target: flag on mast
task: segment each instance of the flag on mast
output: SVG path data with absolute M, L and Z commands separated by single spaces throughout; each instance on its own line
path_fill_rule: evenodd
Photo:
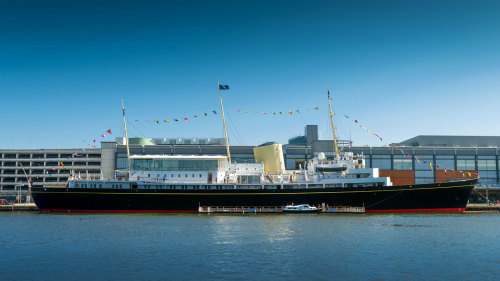
M 229 90 L 229 85 L 219 85 L 219 89 L 222 90 Z

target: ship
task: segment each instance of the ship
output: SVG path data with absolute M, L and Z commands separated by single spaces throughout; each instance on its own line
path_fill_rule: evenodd
M 129 168 L 125 177 L 116 177 L 111 179 L 82 177 L 73 173 L 69 178 L 65 186 L 46 186 L 30 188 L 31 195 L 39 209 L 44 212 L 143 212 L 147 213 L 168 212 L 199 212 L 208 207 L 250 208 L 269 207 L 284 207 L 292 204 L 306 204 L 327 210 L 332 207 L 339 206 L 364 208 L 366 213 L 387 212 L 464 212 L 470 195 L 478 180 L 477 178 L 450 180 L 446 182 L 406 185 L 393 185 L 390 177 L 380 177 L 378 168 L 366 168 L 364 156 L 341 150 L 337 145 L 330 94 L 327 88 L 334 145 L 334 158 L 328 159 L 324 153 L 320 153 L 297 170 L 285 170 L 281 143 L 267 143 L 254 148 L 255 163 L 235 163 L 231 161 L 222 101 L 219 84 L 219 95 L 226 143 L 227 155 L 130 155 L 127 135 L 124 106 L 122 100 L 123 119 Z

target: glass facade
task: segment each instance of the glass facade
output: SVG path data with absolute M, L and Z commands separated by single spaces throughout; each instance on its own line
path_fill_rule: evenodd
M 389 155 L 372 155 L 372 167 L 375 167 L 380 169 L 381 170 L 390 170 L 392 169 L 391 164 L 391 156 Z
M 431 170 L 430 162 L 433 162 L 433 157 L 431 156 L 418 156 L 418 162 L 415 158 L 415 170 L 422 170 L 426 171 L 427 170 Z
M 181 159 L 131 159 L 132 170 L 157 171 L 216 171 L 218 168 L 218 160 L 206 159 L 195 159 L 191 160 Z
M 412 170 L 412 159 L 393 159 L 393 169 L 396 170 Z
M 496 161 L 494 160 L 480 160 L 482 159 L 478 160 L 478 170 L 481 170 L 492 171 L 496 170 Z
M 436 165 L 440 167 L 440 170 L 444 170 L 444 168 L 448 168 L 446 169 L 449 170 L 455 169 L 455 163 L 454 156 L 447 156 L 437 155 L 436 158 Z
M 457 162 L 457 170 L 475 170 L 475 160 L 473 159 L 458 159 Z

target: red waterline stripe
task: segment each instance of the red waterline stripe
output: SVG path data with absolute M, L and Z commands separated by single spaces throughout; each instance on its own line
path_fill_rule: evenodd
M 466 208 L 435 208 L 433 209 L 403 209 L 383 210 L 365 210 L 366 213 L 387 213 L 398 212 L 396 213 L 405 212 L 409 213 L 422 212 L 465 212 Z
M 195 210 L 85 210 L 65 209 L 41 209 L 42 212 L 57 212 L 62 213 L 60 212 L 69 213 L 73 212 L 78 213 L 195 213 L 199 211 Z

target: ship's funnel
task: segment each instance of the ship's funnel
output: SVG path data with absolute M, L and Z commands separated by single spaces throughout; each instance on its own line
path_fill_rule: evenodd
M 254 154 L 255 162 L 258 163 L 264 162 L 264 171 L 269 174 L 277 174 L 285 172 L 285 167 L 283 154 L 282 145 L 277 143 L 266 143 L 254 148 Z

